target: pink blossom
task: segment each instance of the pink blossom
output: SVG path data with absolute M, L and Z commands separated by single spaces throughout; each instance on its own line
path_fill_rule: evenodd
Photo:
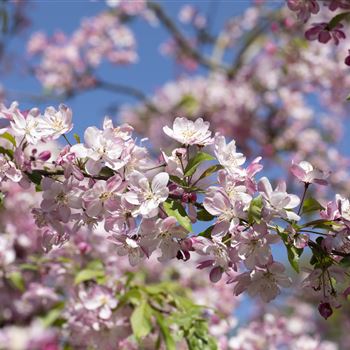
M 277 262 L 273 262 L 265 267 L 267 269 L 256 269 L 248 273 L 244 273 L 238 276 L 234 279 L 237 283 L 234 289 L 235 295 L 239 295 L 242 291 L 247 290 L 248 294 L 253 297 L 259 295 L 264 302 L 268 302 L 276 298 L 280 293 L 280 287 L 290 287 L 292 283 L 291 279 L 287 277 L 284 273 L 285 269 L 283 265 Z
M 71 179 L 67 180 L 62 183 L 54 180 L 50 178 L 44 178 L 41 183 L 43 191 L 43 199 L 41 203 L 41 207 L 44 211 L 49 212 L 54 212 L 58 219 L 64 222 L 68 222 L 70 218 L 71 214 L 71 208 L 81 209 L 81 196 L 82 192 L 76 185 L 75 181 Z
M 62 135 L 67 133 L 72 130 L 73 126 L 72 121 L 72 113 L 71 109 L 66 106 L 61 104 L 57 112 L 55 108 L 51 107 L 46 108 L 45 112 L 43 116 L 43 121 L 44 123 L 42 127 L 45 136 L 54 139 L 56 139 Z
M 287 4 L 290 10 L 297 12 L 298 18 L 304 22 L 307 22 L 311 15 L 312 14 L 316 14 L 319 12 L 320 8 L 318 2 L 315 0 L 287 0 Z
M 137 210 L 135 211 L 135 215 L 140 214 L 145 217 L 155 217 L 158 213 L 158 209 L 159 205 L 167 199 L 169 192 L 167 185 L 169 181 L 169 175 L 164 172 L 157 174 L 152 180 L 151 185 L 148 180 L 142 173 L 135 171 L 130 174 L 128 179 L 129 183 L 129 191 L 123 197 L 131 204 L 139 206 Z
M 118 304 L 116 298 L 111 291 L 106 288 L 99 286 L 93 286 L 90 290 L 86 291 L 83 290 L 79 292 L 79 296 L 85 308 L 90 311 L 95 311 L 98 313 L 98 317 L 104 320 L 110 319 L 112 315 L 112 310 L 116 308 Z
M 326 185 L 328 184 L 327 180 L 325 180 L 328 176 L 328 174 L 324 174 L 324 173 L 314 168 L 310 163 L 306 161 L 303 161 L 299 163 L 298 164 L 293 162 L 291 167 L 291 171 L 295 177 L 296 177 L 301 181 L 307 184 L 315 183 L 321 185 Z
M 121 195 L 126 186 L 122 179 L 119 175 L 115 175 L 106 181 L 97 181 L 90 190 L 86 191 L 82 196 L 82 199 L 88 215 L 92 217 L 97 217 L 104 213 L 105 211 L 109 212 L 113 212 L 117 208 L 118 204 L 116 202 L 117 198 L 116 197 Z
M 102 131 L 94 127 L 90 127 L 85 130 L 84 136 L 85 144 L 77 144 L 72 146 L 70 150 L 73 153 L 78 157 L 87 158 L 86 169 L 88 173 L 97 175 L 103 166 L 107 166 L 114 170 L 118 170 L 126 164 L 128 160 L 127 154 L 122 157 L 126 147 L 125 141 L 122 138 L 116 137 L 112 129 L 106 129 Z
M 266 207 L 265 207 L 269 215 L 276 216 L 274 215 L 280 216 L 286 219 L 293 220 L 298 220 L 301 218 L 297 214 L 289 210 L 299 206 L 300 200 L 296 195 L 292 194 L 288 194 L 286 191 L 286 187 L 285 183 L 279 183 L 274 191 L 269 181 L 265 176 L 258 182 L 258 188 L 263 197 Z
M 268 233 L 266 225 L 254 225 L 252 229 L 244 230 L 236 235 L 232 245 L 235 248 L 240 259 L 242 259 L 245 265 L 249 269 L 253 269 L 257 266 L 263 266 L 267 264 L 272 257 L 271 253 L 270 244 L 277 243 L 279 240 L 279 236 L 275 234 Z
M 173 129 L 171 129 L 167 126 L 164 127 L 163 130 L 165 134 L 186 146 L 191 145 L 195 145 L 204 146 L 212 143 L 213 141 L 211 137 L 211 131 L 209 131 L 209 123 L 202 120 L 202 118 L 196 119 L 195 122 L 189 120 L 185 118 L 176 118 L 173 124 Z
M 341 39 L 345 39 L 346 37 L 345 33 L 342 30 L 343 26 L 340 22 L 335 28 L 329 29 L 328 28 L 328 23 L 314 23 L 312 28 L 308 29 L 305 33 L 305 35 L 306 39 L 311 41 L 316 40 L 317 40 L 321 43 L 328 43 L 332 38 L 337 46 L 338 45 Z
M 218 217 L 213 230 L 212 234 L 218 237 L 222 237 L 226 235 L 227 232 L 231 232 L 240 224 L 239 215 L 242 214 L 242 205 L 238 202 L 231 201 L 225 192 L 221 191 L 216 188 L 212 188 L 207 194 L 204 200 L 203 205 L 210 214 Z
M 219 162 L 228 172 L 233 173 L 240 173 L 240 166 L 243 165 L 246 159 L 242 153 L 236 152 L 236 144 L 234 140 L 233 140 L 227 145 L 224 137 L 216 133 L 214 141 L 215 154 Z

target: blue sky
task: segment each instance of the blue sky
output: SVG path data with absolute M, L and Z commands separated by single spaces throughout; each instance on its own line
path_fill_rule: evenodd
M 159 49 L 160 44 L 168 39 L 169 35 L 161 26 L 153 27 L 140 19 L 133 22 L 131 26 L 137 39 L 140 60 L 137 64 L 130 66 L 112 66 L 105 63 L 98 71 L 98 75 L 111 82 L 120 83 L 136 87 L 146 93 L 150 95 L 167 81 L 175 78 L 176 74 L 175 66 L 171 59 L 161 55 Z M 95 2 L 78 0 L 45 0 L 43 1 L 32 1 L 28 13 L 33 24 L 19 37 L 12 40 L 10 48 L 22 57 L 26 56 L 25 50 L 26 42 L 33 32 L 42 31 L 52 35 L 58 29 L 68 34 L 74 31 L 79 25 L 82 18 L 91 17 L 107 8 L 104 1 Z M 100 125 L 102 119 L 106 112 L 106 108 L 111 105 L 121 105 L 126 102 L 132 103 L 136 101 L 129 97 L 108 92 L 95 90 L 81 94 L 73 99 L 64 102 L 73 109 L 74 117 L 75 131 L 81 134 L 86 127 L 92 125 Z M 215 13 L 212 24 L 214 29 L 219 29 L 224 20 L 240 13 L 250 4 L 251 0 L 211 0 L 191 1 L 175 0 L 158 1 L 164 6 L 167 13 L 176 19 L 180 8 L 185 4 L 193 3 L 205 13 Z M 15 63 L 13 72 L 9 76 L 1 77 L 1 82 L 16 98 L 24 108 L 33 107 L 36 103 L 25 98 L 27 94 L 40 94 L 42 90 L 38 81 L 32 77 L 26 77 L 20 64 Z M 58 101 L 50 101 L 37 106 L 42 108 L 50 104 L 57 105 Z

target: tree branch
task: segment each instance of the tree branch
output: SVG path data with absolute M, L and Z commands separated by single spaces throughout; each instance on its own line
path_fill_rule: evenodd
M 211 59 L 203 55 L 198 51 L 194 48 L 193 48 L 185 37 L 180 31 L 175 24 L 168 15 L 167 15 L 159 4 L 149 1 L 148 4 L 148 8 L 152 10 L 165 27 L 172 35 L 178 45 L 186 54 L 194 59 L 203 66 L 212 70 L 219 70 L 227 73 L 229 69 L 227 66 L 214 61 Z

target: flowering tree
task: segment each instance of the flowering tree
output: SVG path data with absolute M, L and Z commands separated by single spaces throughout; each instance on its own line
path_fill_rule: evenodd
M 240 18 L 231 18 L 218 35 L 210 33 L 207 18 L 192 6 L 184 6 L 179 15 L 180 21 L 191 26 L 195 34 L 193 38 L 186 37 L 160 4 L 152 2 L 108 1 L 109 9 L 86 21 L 70 36 L 59 33 L 51 37 L 39 32 L 28 41 L 28 52 L 37 57 L 28 63 L 50 96 L 70 98 L 86 90 L 103 89 L 134 96 L 141 101 L 138 106 L 125 106 L 119 116 L 124 123 L 118 125 L 106 116 L 101 127 L 88 126 L 83 135 L 74 134 L 74 143 L 68 134 L 73 130 L 72 109 L 62 104 L 56 107 L 22 109 L 17 102 L 0 104 L 1 144 L 0 149 L 1 209 L 0 262 L 2 269 L 0 289 L 4 307 L 1 315 L 0 344 L 5 349 L 252 349 L 281 348 L 336 349 L 338 344 L 324 340 L 308 302 L 315 300 L 320 316 L 327 319 L 344 305 L 350 292 L 348 273 L 350 250 L 350 203 L 348 198 L 347 158 L 336 149 L 335 142 L 339 135 L 338 126 L 328 117 L 319 117 L 319 112 L 313 109 L 314 100 L 339 123 L 343 122 L 350 85 L 346 65 L 336 61 L 341 53 L 324 44 L 339 43 L 346 35 L 341 24 L 348 16 L 349 5 L 344 1 L 319 1 L 289 0 L 283 8 L 264 7 L 259 0 Z M 104 59 L 113 65 L 132 64 L 137 60 L 136 41 L 129 22 L 141 17 L 151 23 L 161 23 L 173 36 L 161 50 L 174 57 L 183 69 L 198 72 L 200 65 L 209 71 L 208 75 L 186 75 L 161 87 L 152 98 L 133 87 L 100 79 L 98 69 Z M 241 295 L 248 295 L 262 305 L 273 300 L 293 284 L 292 271 L 303 275 L 301 280 L 294 274 L 295 290 L 282 297 L 287 311 L 274 310 L 231 333 L 237 321 L 231 311 L 240 305 Z M 313 15 L 336 15 L 328 22 L 320 22 L 307 30 L 289 11 L 296 11 L 300 21 L 305 22 Z M 276 168 L 263 167 L 265 159 L 280 166 L 281 180 L 276 182 Z M 134 131 L 149 134 L 152 146 L 132 135 Z M 225 62 L 226 52 L 234 49 L 233 64 Z M 205 44 L 214 48 L 211 57 L 202 48 Z M 291 36 L 298 29 L 300 36 Z

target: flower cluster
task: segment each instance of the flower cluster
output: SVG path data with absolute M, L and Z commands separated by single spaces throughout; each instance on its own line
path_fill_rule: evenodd
M 46 252 L 62 245 L 82 229 L 103 227 L 105 238 L 115 245 L 116 254 L 128 257 L 130 264 L 134 266 L 155 254 L 162 263 L 175 259 L 187 261 L 197 254 L 201 257 L 197 268 L 207 270 L 211 281 L 215 283 L 224 278 L 229 283 L 234 283 L 234 294 L 238 295 L 245 291 L 252 296 L 260 296 L 263 301 L 270 301 L 280 294 L 282 287 L 290 287 L 291 279 L 286 275 L 284 265 L 276 261 L 270 245 L 282 242 L 287 248 L 289 258 L 294 269 L 299 270 L 297 261 L 305 248 L 310 248 L 313 254 L 314 269 L 303 284 L 322 291 L 322 303 L 339 303 L 338 293 L 331 277 L 334 268 L 344 270 L 325 258 L 340 259 L 349 253 L 349 241 L 347 233 L 349 201 L 339 196 L 325 208 L 314 199 L 304 197 L 310 184 L 325 184 L 327 175 L 313 169 L 308 162 L 294 163 L 291 170 L 305 184 L 303 199 L 287 192 L 286 184 L 280 181 L 274 189 L 267 177 L 257 178 L 257 174 L 262 171 L 261 158 L 257 158 L 247 165 L 245 156 L 237 151 L 235 141 L 228 142 L 218 133 L 212 136 L 208 123 L 199 118 L 195 122 L 177 117 L 172 128 L 166 126 L 163 132 L 181 144 L 168 155 L 163 152 L 158 161 L 152 160 L 145 147 L 139 146 L 132 137 L 132 129 L 129 125 L 114 126 L 110 119 L 106 118 L 101 129 L 90 127 L 86 129 L 83 143 L 68 145 L 55 155 L 48 150 L 36 156 L 37 150 L 32 148 L 66 133 L 72 129 L 70 109 L 61 105 L 58 111 L 50 106 L 42 116 L 37 108 L 23 113 L 14 102 L 10 108 L 1 107 L 0 116 L 8 121 L 3 137 L 7 144 L 2 155 L 1 171 L 3 175 L 3 183 L 18 182 L 26 188 L 32 181 L 42 194 L 40 207 L 33 208 L 34 219 L 42 235 L 41 244 Z M 193 231 L 192 223 L 212 221 L 212 225 L 200 233 Z M 319 219 L 303 223 L 303 216 L 319 212 Z M 103 316 L 110 313 L 111 303 L 100 310 Z M 321 235 L 315 241 L 307 235 L 309 231 Z M 312 229 L 326 229 L 326 234 Z M 216 174 L 216 185 L 210 185 Z M 11 261 L 11 256 L 5 256 L 4 261 Z M 287 224 L 281 227 L 281 221 Z
M 341 40 L 346 38 L 346 35 L 343 29 L 344 25 L 340 23 L 350 17 L 350 12 L 338 13 L 328 22 L 313 23 L 311 28 L 305 32 L 305 37 L 309 40 L 317 40 L 321 43 L 325 44 L 333 39 L 334 42 L 337 46 Z M 317 15 L 323 6 L 327 6 L 329 12 L 333 12 L 339 10 L 350 10 L 350 4 L 345 0 L 328 0 L 324 1 L 310 0 L 286 0 L 288 7 L 291 11 L 297 12 L 298 19 L 299 19 L 305 23 L 310 19 L 311 15 Z M 346 56 L 345 64 L 349 65 L 349 60 Z
M 80 27 L 69 38 L 60 31 L 50 38 L 41 32 L 34 34 L 28 43 L 27 49 L 29 54 L 38 56 L 41 60 L 40 65 L 35 69 L 36 75 L 45 88 L 61 92 L 71 92 L 75 89 L 81 89 L 90 87 L 96 84 L 91 71 L 97 67 L 105 60 L 113 64 L 129 64 L 137 62 L 136 44 L 133 33 L 119 18 L 116 14 L 108 12 L 104 12 L 93 18 L 83 20 Z

